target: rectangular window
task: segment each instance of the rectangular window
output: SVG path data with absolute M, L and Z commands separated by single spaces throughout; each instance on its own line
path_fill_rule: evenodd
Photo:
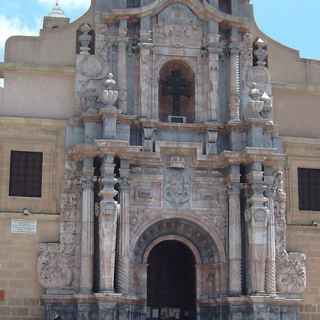
M 298 180 L 299 202 L 299 209 L 305 211 L 320 211 L 320 169 L 298 168 Z
M 42 183 L 42 175 L 43 157 L 43 153 L 38 152 L 11 151 L 10 168 L 10 175 L 9 196 L 28 197 L 41 197 Z

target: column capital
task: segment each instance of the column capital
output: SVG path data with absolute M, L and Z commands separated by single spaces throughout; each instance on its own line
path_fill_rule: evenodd
M 80 179 L 81 186 L 82 190 L 92 190 L 94 186 L 94 184 L 97 180 L 98 179 L 94 176 L 82 176 Z

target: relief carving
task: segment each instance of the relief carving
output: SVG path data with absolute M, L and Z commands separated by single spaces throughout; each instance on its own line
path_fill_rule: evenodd
M 274 204 L 274 208 L 276 228 L 276 256 L 277 278 L 277 291 L 284 293 L 289 293 L 298 294 L 303 293 L 306 287 L 306 256 L 302 253 L 287 253 L 286 248 L 286 195 L 284 187 L 284 179 L 282 170 L 275 173 L 274 180 L 274 184 L 273 188 L 275 193 Z
M 60 226 L 60 243 L 46 243 L 40 244 L 40 250 L 37 264 L 39 281 L 42 286 L 47 289 L 60 289 L 72 287 L 77 279 L 77 273 L 74 267 L 77 251 L 77 237 L 79 233 L 77 222 L 80 212 L 80 198 L 81 194 L 80 179 L 80 167 L 77 162 L 67 160 L 65 163 L 64 184 L 64 188 L 61 199 L 61 218 L 62 220 Z
M 37 266 L 38 270 L 38 276 L 40 284 L 45 288 L 50 289 L 61 288 L 65 288 L 71 286 L 72 282 L 72 267 L 70 262 L 67 256 L 63 255 L 60 249 L 58 244 L 42 244 L 40 247 L 40 253 Z
M 165 200 L 165 206 L 169 208 L 174 208 L 179 209 L 190 208 L 191 192 L 191 175 L 188 170 L 174 169 L 167 169 L 165 176 L 164 194 Z
M 134 205 L 152 207 L 160 207 L 161 205 L 161 183 L 159 182 L 153 182 L 151 183 L 147 182 L 143 184 L 136 184 L 132 190 L 131 195 L 131 199 L 133 199 L 133 203 Z
M 158 44 L 177 47 L 189 46 L 194 47 L 201 47 L 202 41 L 203 36 L 202 27 L 198 18 L 194 15 L 190 9 L 185 6 L 181 4 L 174 4 L 163 11 L 158 17 L 158 23 L 154 26 L 155 43 Z

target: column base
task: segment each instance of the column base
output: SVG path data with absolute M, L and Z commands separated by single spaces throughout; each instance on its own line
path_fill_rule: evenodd
M 89 295 L 59 296 L 46 296 L 43 298 L 45 306 L 45 320 L 52 320 L 64 319 L 73 320 L 103 320 L 107 319 L 114 320 L 127 320 L 136 319 L 143 320 L 148 318 L 146 313 L 145 300 L 138 300 L 132 297 L 126 297 L 120 294 L 99 293 Z M 288 320 L 300 320 L 300 315 L 299 310 L 300 300 L 282 298 L 278 297 L 264 296 L 243 296 L 239 297 L 228 297 L 213 299 L 202 301 L 198 304 L 197 315 L 187 320 L 223 320 Z

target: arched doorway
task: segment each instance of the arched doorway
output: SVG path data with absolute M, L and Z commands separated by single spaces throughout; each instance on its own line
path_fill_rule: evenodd
M 149 308 L 150 318 L 173 319 L 193 319 L 196 311 L 196 260 L 191 250 L 184 244 L 175 240 L 168 240 L 159 243 L 152 249 L 148 257 L 147 286 L 147 304 Z
M 193 70 L 185 62 L 178 60 L 173 60 L 168 62 L 162 67 L 160 72 L 159 95 L 159 119 L 164 122 L 193 122 L 195 119 L 195 78 Z

